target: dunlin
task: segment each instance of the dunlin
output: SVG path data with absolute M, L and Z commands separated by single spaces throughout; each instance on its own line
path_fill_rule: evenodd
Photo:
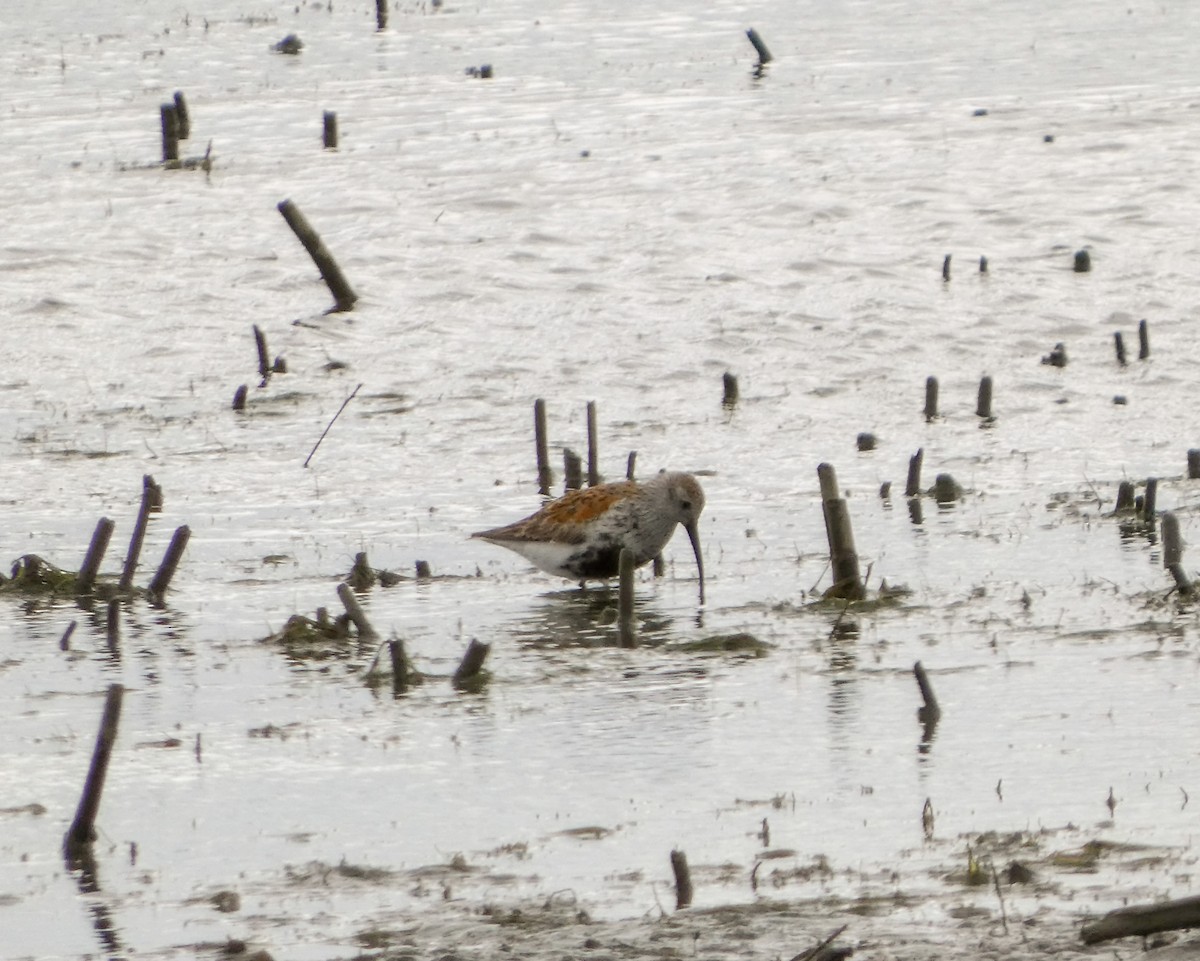
M 703 490 L 691 474 L 664 471 L 643 482 L 621 481 L 570 491 L 529 517 L 508 525 L 475 533 L 471 535 L 517 552 L 546 573 L 583 582 L 590 579 L 605 579 L 617 576 L 620 552 L 625 547 L 633 552 L 635 566 L 643 565 L 658 555 L 671 538 L 677 525 L 682 524 L 690 539 L 699 572 L 701 604 L 704 600 L 703 565 L 697 523 L 705 502 Z

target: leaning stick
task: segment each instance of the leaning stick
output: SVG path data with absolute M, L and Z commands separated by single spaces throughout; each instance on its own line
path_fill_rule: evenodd
M 1102 941 L 1129 936 L 1142 936 L 1162 931 L 1200 926 L 1200 896 L 1191 896 L 1185 898 L 1157 903 L 1124 907 L 1110 912 L 1097 921 L 1084 925 L 1081 930 L 1081 938 L 1085 944 L 1094 944 Z
M 96 835 L 94 824 L 98 811 L 112 749 L 117 734 L 124 688 L 119 684 L 111 684 L 108 689 L 100 725 L 83 791 L 74 820 L 64 839 L 64 847 L 69 855 L 95 840 Z
M 257 325 L 252 326 L 255 341 L 259 364 L 259 373 L 265 383 L 268 378 L 271 371 L 271 367 L 265 335 Z
M 349 586 L 341 582 L 337 587 L 337 593 L 343 604 L 350 619 L 358 630 L 360 636 L 365 640 L 378 640 L 378 634 L 370 623 Z
M 124 593 L 131 590 L 134 575 L 142 547 L 150 513 L 155 495 L 153 480 L 149 475 L 144 475 L 142 500 L 132 535 L 122 574 L 117 588 Z
M 357 394 L 363 385 L 361 382 L 343 402 L 320 436 L 304 462 L 303 467 L 307 468 L 316 451 L 335 422 L 350 402 Z
M 287 199 L 278 203 L 277 208 L 293 231 L 309 253 L 334 297 L 335 303 L 334 312 L 346 312 L 352 310 L 357 296 L 349 285 L 336 262 L 315 230 L 291 200 Z
M 480 672 L 490 650 L 490 645 L 472 638 L 454 675 L 453 681 L 456 687 L 473 681 Z
M 913 670 L 924 702 L 922 707 L 918 709 L 918 719 L 924 724 L 931 726 L 937 723 L 941 715 L 941 711 L 924 667 L 918 660 L 914 665 Z
M 919 448 L 915 454 L 910 458 L 905 490 L 905 497 L 916 497 L 920 492 L 920 482 L 923 459 L 923 448 Z
M 833 575 L 833 586 L 826 592 L 827 596 L 860 601 L 865 596 L 848 508 L 845 499 L 838 497 L 836 474 L 831 464 L 823 463 L 817 466 L 823 509 Z
M 759 57 L 759 65 L 764 66 L 772 61 L 773 57 L 757 32 L 754 28 L 746 29 L 746 34 L 748 39 L 751 43 Z
M 190 528 L 186 525 L 182 525 L 176 529 L 155 575 L 149 586 L 148 591 L 154 598 L 161 600 L 169 586 L 190 537 Z
M 99 568 L 108 545 L 115 525 L 109 518 L 101 518 L 96 527 L 86 555 L 76 581 L 76 591 L 81 594 L 88 593 L 94 585 Z

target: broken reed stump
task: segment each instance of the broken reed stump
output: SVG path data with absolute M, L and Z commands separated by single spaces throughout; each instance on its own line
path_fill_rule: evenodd
M 952 255 L 947 253 L 944 257 L 942 269 L 942 276 L 943 282 L 949 282 L 951 278 L 951 265 Z
M 1117 362 L 1121 366 L 1127 366 L 1126 352 L 1122 333 L 1118 331 L 1114 333 L 1114 343 Z
M 624 548 L 620 550 L 619 561 L 618 628 L 619 646 L 623 648 L 632 648 L 636 646 L 636 625 L 634 617 L 634 585 L 635 557 L 632 551 Z
M 396 639 L 388 642 L 389 652 L 392 665 L 393 677 L 393 693 L 400 694 L 406 692 L 410 684 L 410 664 L 405 651 L 403 641 Z
M 234 398 L 232 402 L 232 409 L 236 412 L 241 412 L 245 410 L 248 391 L 247 386 L 243 384 L 238 387 L 235 392 Z
M 161 602 L 171 582 L 190 537 L 190 528 L 186 525 L 180 525 L 174 533 L 157 571 L 148 588 L 148 592 L 155 601 Z
M 333 257 L 319 236 L 290 198 L 278 203 L 277 208 L 312 258 L 335 300 L 334 312 L 347 312 L 353 309 L 357 296 L 349 285 Z
M 626 479 L 631 481 L 635 479 L 635 471 L 637 455 L 637 451 L 630 451 L 627 458 Z
M 64 850 L 69 858 L 74 858 L 89 844 L 95 840 L 96 834 L 94 827 L 113 746 L 117 735 L 124 689 L 121 684 L 112 684 L 108 688 L 98 733 L 83 791 L 74 819 L 64 838 Z
M 1085 944 L 1093 944 L 1122 937 L 1143 936 L 1163 931 L 1200 926 L 1200 895 L 1168 901 L 1124 907 L 1110 912 L 1098 920 L 1082 926 L 1080 936 Z
M 1139 339 L 1139 360 L 1143 360 L 1149 357 L 1150 352 L 1147 321 L 1143 319 L 1139 321 L 1138 331 Z
M 161 490 L 150 475 L 144 475 L 142 498 L 121 577 L 118 583 L 118 591 L 129 592 L 133 586 L 133 579 L 143 544 L 149 516 L 153 509 L 156 499 L 161 499 Z
M 472 638 L 453 677 L 453 683 L 455 687 L 471 687 L 483 681 L 482 672 L 483 665 L 490 650 L 490 645 Z
M 375 6 L 376 8 L 376 14 L 377 30 L 382 31 L 386 29 L 388 21 L 388 10 L 387 6 L 388 0 L 376 0 Z
M 1085 273 L 1090 272 L 1091 268 L 1090 253 L 1086 250 L 1080 250 L 1075 252 L 1073 260 L 1073 270 L 1077 273 Z
M 534 404 L 534 417 L 535 443 L 539 492 L 544 496 L 548 496 L 553 480 L 549 463 L 545 401 L 539 397 Z
M 860 452 L 869 452 L 875 450 L 877 443 L 877 438 L 873 433 L 867 432 L 860 432 L 856 438 L 856 449 Z
M 1114 511 L 1117 512 L 1126 512 L 1136 510 L 1135 486 L 1133 482 L 1129 481 L 1123 481 L 1118 484 L 1118 489 Z
M 923 706 L 918 709 L 917 715 L 920 722 L 930 728 L 936 724 L 941 716 L 941 711 L 924 667 L 921 662 L 916 661 L 913 670 L 923 701 Z
M 258 359 L 258 368 L 263 384 L 266 384 L 271 371 L 269 356 L 265 335 L 257 325 L 252 325 Z
M 1145 522 L 1149 523 L 1153 523 L 1156 513 L 1157 478 L 1147 478 L 1146 485 L 1142 506 L 1142 517 Z
M 764 66 L 772 61 L 773 57 L 758 33 L 754 28 L 746 29 L 746 36 L 754 48 L 759 58 L 758 62 L 759 66 Z
M 178 166 L 179 162 L 178 136 L 178 122 L 175 104 L 160 104 L 160 118 L 162 134 L 162 162 L 166 167 Z
M 985 255 L 981 255 L 979 259 L 979 263 L 978 267 L 979 273 L 984 274 L 988 272 L 988 259 Z
M 330 111 L 323 111 L 323 148 L 329 150 L 336 150 L 338 147 L 338 125 L 336 112 Z
M 595 401 L 588 401 L 586 407 L 587 439 L 588 443 L 587 466 L 587 483 L 589 487 L 596 486 L 601 482 L 598 466 L 598 438 L 596 405 Z
M 693 902 L 693 889 L 685 853 L 674 848 L 670 853 L 670 862 L 675 880 L 676 898 L 676 910 L 686 908 Z
M 862 600 L 865 593 L 859 571 L 859 566 L 849 514 L 845 499 L 839 497 L 835 470 L 829 463 L 822 463 L 817 467 L 834 584 L 825 592 L 825 596 L 853 600 Z
M 1180 565 L 1183 551 L 1179 520 L 1173 511 L 1165 511 L 1161 519 L 1161 535 L 1163 547 L 1163 566 L 1167 568 Z
M 726 371 L 723 375 L 723 392 L 722 405 L 728 409 L 736 405 L 739 397 L 739 391 L 737 377 L 730 372 Z
M 568 448 L 564 448 L 563 452 L 564 462 L 564 491 L 581 489 L 583 480 L 582 467 L 582 459 L 576 452 Z
M 101 518 L 94 531 L 93 536 L 76 581 L 76 591 L 80 594 L 88 593 L 94 587 L 100 564 L 107 549 L 115 525 L 109 518 Z
M 340 583 L 337 587 L 336 592 L 344 607 L 351 621 L 355 625 L 360 637 L 366 640 L 378 640 L 378 634 L 370 623 L 348 584 Z
M 976 415 L 986 421 L 993 421 L 992 404 L 993 381 L 991 375 L 983 375 L 979 387 Z
M 72 620 L 65 630 L 60 640 L 60 651 L 68 651 L 70 648 L 70 640 L 77 626 L 77 620 Z
M 186 140 L 190 138 L 190 115 L 182 91 L 175 91 L 173 98 L 173 106 L 175 111 L 177 140 Z
M 920 482 L 923 460 L 923 448 L 919 448 L 915 454 L 910 458 L 905 490 L 905 497 L 917 497 L 920 493 Z
M 934 420 L 938 415 L 938 398 L 939 388 L 937 378 L 933 376 L 929 376 L 926 381 L 924 414 L 927 420 Z

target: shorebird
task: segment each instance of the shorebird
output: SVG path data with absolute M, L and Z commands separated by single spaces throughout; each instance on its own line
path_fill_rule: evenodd
M 643 482 L 621 481 L 570 491 L 530 516 L 508 525 L 474 533 L 470 536 L 513 550 L 547 573 L 585 583 L 588 579 L 607 579 L 617 576 L 620 552 L 624 548 L 633 551 L 635 566 L 641 566 L 660 554 L 672 536 L 677 525 L 682 525 L 690 538 L 699 574 L 701 604 L 704 600 L 703 565 L 697 523 L 705 503 L 704 493 L 694 476 L 680 472 L 662 472 Z

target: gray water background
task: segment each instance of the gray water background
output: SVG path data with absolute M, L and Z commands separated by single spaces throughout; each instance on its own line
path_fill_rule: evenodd
M 258 931 L 284 959 L 344 955 L 375 917 L 444 909 L 442 883 L 292 888 L 286 866 L 363 864 L 404 872 L 462 857 L 476 869 L 448 889 L 467 905 L 566 891 L 597 917 L 634 917 L 670 901 L 669 849 L 688 852 L 701 904 L 935 888 L 969 832 L 1053 829 L 1190 850 L 1197 767 L 1196 618 L 1170 600 L 1158 543 L 1107 518 L 1119 480 L 1160 476 L 1159 503 L 1193 530 L 1195 487 L 1180 476 L 1195 433 L 1197 10 L 1179 3 L 710 3 L 399 6 L 386 33 L 374 33 L 371 3 L 104 4 L 8 3 L 1 13 L 0 201 L 1 559 L 32 552 L 76 568 L 99 515 L 119 523 L 105 571 L 119 570 L 145 472 L 166 489 L 143 565 L 155 563 L 176 524 L 190 524 L 192 541 L 165 610 L 129 605 L 118 657 L 108 653 L 102 620 L 71 605 L 3 599 L 0 890 L 4 957 L 80 957 L 97 949 L 90 914 L 57 849 L 77 801 L 106 684 L 128 685 L 122 729 L 100 816 L 102 891 L 127 946 L 168 957 L 181 944 Z M 598 402 L 603 472 L 620 477 L 631 449 L 643 474 L 663 467 L 703 472 L 709 604 L 700 615 L 690 550 L 673 542 L 664 580 L 638 580 L 644 647 L 625 653 L 589 596 L 465 535 L 535 509 L 531 402 L 547 398 L 554 447 L 584 447 L 584 404 Z M 259 640 L 294 614 L 337 605 L 334 585 L 364 549 L 375 566 L 409 573 L 420 558 L 435 572 L 363 599 L 374 624 L 405 639 L 419 669 L 441 676 L 398 701 L 361 683 L 372 650 L 329 663 L 295 663 Z M 829 582 L 815 466 L 836 465 L 870 579 L 912 589 L 900 605 L 856 616 L 807 606 Z M 274 205 L 293 198 L 337 256 L 361 299 L 352 315 L 322 315 L 330 297 Z M 141 169 L 159 156 L 158 105 L 179 88 L 192 108 L 192 156 L 212 141 L 213 173 Z M 899 489 L 915 449 L 968 488 L 964 502 L 913 523 Z M 834 873 L 750 890 L 764 816 L 787 867 L 827 858 Z M 744 630 L 777 647 L 753 662 L 680 653 L 671 644 Z M 471 637 L 490 642 L 493 680 L 482 695 L 455 694 L 446 679 Z M 932 746 L 919 750 L 913 660 L 929 666 L 946 715 Z M 291 371 L 257 390 L 250 325 L 258 323 Z M 1111 335 L 1150 321 L 1153 356 L 1118 368 Z M 980 376 L 994 377 L 996 422 L 982 429 L 973 407 Z M 928 424 L 921 415 L 925 376 L 940 377 L 943 417 Z M 756 78 L 747 27 L 756 26 L 777 59 Z M 240 892 L 244 910 L 230 919 L 203 900 L 224 887 Z M 341 149 L 320 151 L 321 111 L 338 111 Z M 304 470 L 319 433 L 359 382 L 365 385 Z M 1081 878 L 1073 913 L 1112 907 Z M 1161 894 L 1190 894 L 1189 874 L 1162 871 Z M 929 797 L 938 815 L 935 842 L 924 842 L 919 812 Z M 268 50 L 289 31 L 307 43 L 295 59 Z M 739 376 L 740 404 L 721 408 L 721 375 Z M 1061 340 L 1072 361 L 1061 371 L 1038 363 Z M 228 409 L 237 384 L 251 384 L 249 413 Z M 1072 252 L 1087 246 L 1094 272 L 1072 273 Z M 862 430 L 879 435 L 877 451 L 855 452 Z M 57 640 L 79 618 L 70 653 Z M 463 72 L 492 63 L 490 82 Z

